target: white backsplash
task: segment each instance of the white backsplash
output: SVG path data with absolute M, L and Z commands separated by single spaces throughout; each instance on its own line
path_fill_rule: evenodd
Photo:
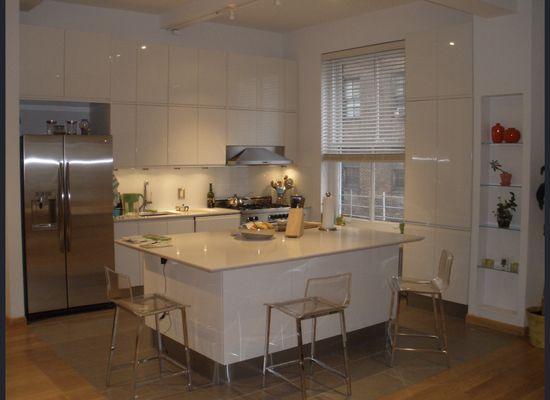
M 119 182 L 119 193 L 143 193 L 143 181 L 149 181 L 149 199 L 153 202 L 150 207 L 156 209 L 174 209 L 176 205 L 184 204 L 193 207 L 206 207 L 206 196 L 209 187 L 209 183 L 213 183 L 213 188 L 216 198 L 227 197 L 236 193 L 240 195 L 274 195 L 274 191 L 270 185 L 271 180 L 281 179 L 285 174 L 294 179 L 296 187 L 289 194 L 299 193 L 300 179 L 298 171 L 292 167 L 260 166 L 258 167 L 184 167 L 180 169 L 170 168 L 152 168 L 147 170 L 139 169 L 120 169 L 114 172 Z M 177 196 L 178 188 L 185 188 L 185 200 L 178 200 Z

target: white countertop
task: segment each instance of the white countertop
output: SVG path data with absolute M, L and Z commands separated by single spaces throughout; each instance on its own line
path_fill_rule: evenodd
M 265 264 L 271 264 L 328 255 L 395 245 L 422 240 L 421 236 L 406 235 L 372 230 L 358 224 L 357 226 L 346 226 L 334 232 L 324 232 L 317 229 L 306 229 L 302 238 L 286 238 L 283 232 L 277 233 L 273 239 L 265 241 L 251 241 L 231 236 L 230 232 L 206 232 L 169 235 L 172 239 L 172 247 L 150 248 L 146 249 L 120 240 L 114 241 L 118 244 L 140 251 L 194 267 L 210 272 L 218 272 L 226 270 L 249 267 Z
M 124 215 L 114 218 L 114 222 L 141 221 L 145 220 L 158 219 L 183 218 L 190 218 L 208 216 L 210 216 L 240 214 L 240 210 L 235 210 L 223 208 L 191 208 L 186 212 L 180 212 L 173 210 L 158 210 L 161 212 L 168 211 L 172 214 L 161 215 L 145 216 L 138 216 L 137 214 L 129 215 Z

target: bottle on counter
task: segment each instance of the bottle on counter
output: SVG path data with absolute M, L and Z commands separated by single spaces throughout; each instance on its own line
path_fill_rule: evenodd
M 215 195 L 213 191 L 213 185 L 211 182 L 209 185 L 209 190 L 207 194 L 207 207 L 210 208 L 214 208 L 215 202 Z

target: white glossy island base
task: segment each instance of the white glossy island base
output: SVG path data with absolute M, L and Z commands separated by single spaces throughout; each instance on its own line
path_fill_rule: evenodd
M 383 322 L 387 319 L 389 303 L 387 279 L 397 271 L 398 245 L 422 239 L 420 237 L 382 232 L 351 225 L 334 232 L 322 232 L 316 229 L 306 230 L 302 238 L 295 239 L 285 238 L 281 232 L 271 241 L 244 241 L 231 237 L 229 232 L 182 234 L 173 236 L 172 247 L 152 249 L 144 249 L 118 241 L 117 243 L 144 252 L 144 288 L 146 293 L 163 293 L 177 301 L 189 305 L 188 318 L 191 349 L 225 366 L 263 355 L 265 320 L 265 303 L 281 301 L 302 297 L 307 278 L 352 272 L 352 301 L 346 312 L 348 331 L 353 331 Z M 271 351 L 275 352 L 296 346 L 295 321 L 274 312 L 271 333 Z M 161 320 L 161 332 L 183 344 L 180 315 L 176 315 Z M 324 318 L 318 322 L 318 340 L 340 334 L 337 316 Z M 309 340 L 311 327 L 304 323 L 304 339 Z M 162 257 L 168 261 L 164 267 L 161 262 Z M 149 326 L 154 327 L 153 321 L 148 322 Z

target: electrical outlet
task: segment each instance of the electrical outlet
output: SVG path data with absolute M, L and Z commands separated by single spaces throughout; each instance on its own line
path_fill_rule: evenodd
M 184 200 L 185 198 L 185 189 L 183 188 L 178 188 L 178 200 Z

